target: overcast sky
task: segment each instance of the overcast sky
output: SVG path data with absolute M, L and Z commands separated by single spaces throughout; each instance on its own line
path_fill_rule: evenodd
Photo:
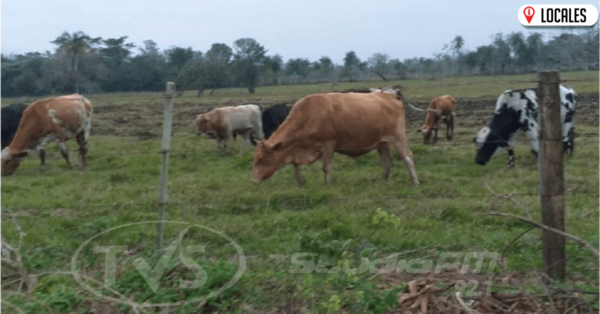
M 518 22 L 517 11 L 524 4 L 592 4 L 598 7 L 598 2 L 561 0 L 525 1 L 508 0 L 496 1 L 441 0 L 433 1 L 374 0 L 370 1 L 347 0 L 339 1 L 313 0 L 244 0 L 232 1 L 176 0 L 170 1 L 138 0 L 2 0 L 1 5 L 1 50 L 3 54 L 54 51 L 56 46 L 50 43 L 65 31 L 70 32 L 83 31 L 92 37 L 115 38 L 125 36 L 138 47 L 142 47 L 144 40 L 150 39 L 156 42 L 161 50 L 174 46 L 187 47 L 206 52 L 213 43 L 225 43 L 231 47 L 237 38 L 252 37 L 268 50 L 268 55 L 280 54 L 285 61 L 291 58 L 307 58 L 314 62 L 322 56 L 328 56 L 336 63 L 341 63 L 346 52 L 354 50 L 362 61 L 376 52 L 386 53 L 392 58 L 431 57 L 459 34 L 464 38 L 467 49 L 491 43 L 491 35 L 501 32 L 507 34 L 516 31 L 524 32 L 539 31 L 545 34 L 546 40 L 560 31 L 541 28 L 529 29 Z

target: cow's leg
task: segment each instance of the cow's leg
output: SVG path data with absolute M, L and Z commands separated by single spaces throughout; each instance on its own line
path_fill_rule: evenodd
M 508 168 L 513 168 L 514 166 L 514 149 L 511 147 L 509 147 L 508 150 Z
M 416 172 L 412 157 L 412 153 L 408 147 L 408 142 L 405 137 L 401 137 L 395 140 L 393 144 L 394 144 L 396 150 L 399 156 L 404 162 L 409 172 L 413 186 L 419 186 L 419 181 Z
M 439 127 L 441 123 L 440 122 L 441 119 L 437 119 L 439 120 L 434 124 L 435 129 L 434 132 L 435 132 L 434 134 L 434 138 L 433 142 L 434 144 L 438 142 L 438 135 Z
M 39 149 L 39 153 L 41 165 L 42 169 L 45 165 L 46 155 L 45 149 L 41 148 L 43 149 Z
M 250 141 L 251 132 L 247 132 L 243 133 L 243 140 L 241 146 L 240 155 L 243 155 L 246 149 L 246 147 L 250 145 L 251 144 Z
M 228 147 L 228 138 L 226 137 L 222 138 L 218 138 L 217 140 L 217 143 L 224 153 L 228 153 L 229 152 Z
M 294 164 L 294 171 L 295 177 L 299 185 L 302 186 L 305 184 L 305 180 L 302 176 L 300 172 L 300 166 L 296 164 Z
M 68 148 L 65 142 L 61 140 L 61 141 L 58 142 L 59 149 L 60 147 L 62 157 L 64 158 L 67 164 L 67 168 L 72 169 L 72 166 L 69 160 L 68 152 Z
M 383 170 L 383 180 L 388 181 L 392 160 L 388 144 L 386 143 L 385 143 L 378 146 L 377 150 L 380 156 L 381 161 Z
M 333 156 L 336 143 L 334 142 L 328 142 L 323 145 L 322 152 L 322 158 L 323 168 L 325 179 L 325 183 L 327 186 L 330 182 L 330 171 L 333 164 Z
M 76 139 L 79 146 L 79 151 L 81 159 L 81 169 L 85 169 L 87 165 L 86 161 L 87 149 L 87 141 L 84 132 L 82 132 L 77 135 Z
M 447 116 L 447 136 L 446 134 L 447 140 L 452 140 L 453 136 L 454 122 L 454 113 L 451 113 L 451 114 Z

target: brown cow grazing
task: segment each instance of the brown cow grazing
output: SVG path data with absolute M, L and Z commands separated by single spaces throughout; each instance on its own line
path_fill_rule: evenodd
M 2 167 L 1 171 L 3 176 L 8 176 L 15 172 L 23 158 L 33 150 L 42 150 L 51 141 L 56 141 L 69 168 L 72 168 L 68 158 L 68 152 L 65 141 L 75 137 L 78 143 L 82 161 L 82 168 L 86 167 L 87 140 L 89 136 L 91 127 L 92 104 L 89 100 L 78 94 L 49 98 L 34 102 L 24 112 L 16 133 L 10 145 L 3 149 L 1 155 Z M 43 167 L 45 161 L 45 156 L 41 154 Z
M 393 145 L 408 169 L 414 186 L 419 184 L 412 158 L 412 152 L 409 150 L 405 127 L 405 114 L 403 106 L 396 93 L 377 92 L 369 94 L 359 93 L 333 93 L 309 95 L 299 100 L 294 106 L 288 117 L 267 141 L 259 142 L 254 156 L 252 181 L 259 182 L 266 180 L 282 167 L 290 163 L 294 165 L 296 178 L 299 184 L 305 184 L 299 172 L 300 165 L 309 165 L 322 158 L 325 183 L 329 183 L 329 173 L 332 165 L 334 152 L 354 157 L 358 157 L 376 148 L 382 161 L 383 177 L 387 181 L 392 160 L 388 144 Z
M 451 141 L 453 136 L 456 100 L 451 95 L 443 95 L 435 98 L 431 101 L 427 111 L 427 113 L 424 125 L 420 127 L 417 131 L 423 135 L 424 141 L 425 144 L 429 143 L 433 130 L 435 132 L 433 142 L 436 143 L 438 139 L 438 132 L 441 119 L 446 124 L 447 128 L 446 133 L 446 138 Z

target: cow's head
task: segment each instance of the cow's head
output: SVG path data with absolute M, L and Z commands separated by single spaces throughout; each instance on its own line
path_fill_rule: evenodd
M 279 142 L 275 144 L 270 144 L 265 141 L 257 142 L 257 146 L 254 155 L 252 178 L 252 182 L 261 182 L 269 178 L 278 170 L 285 165 L 283 147 L 283 142 Z
M 26 157 L 28 153 L 27 151 L 16 153 L 12 153 L 9 147 L 6 147 L 1 154 L 1 176 L 9 176 L 13 174 L 19 166 L 22 159 Z
M 432 132 L 436 130 L 436 128 L 434 127 L 430 127 L 426 125 L 422 125 L 417 131 L 417 133 L 421 133 L 423 136 L 423 143 L 425 144 L 429 143 L 429 142 L 431 138 Z
M 488 162 L 494 154 L 502 148 L 508 146 L 508 142 L 504 140 L 499 137 L 488 127 L 484 127 L 479 131 L 477 135 L 473 140 L 476 145 L 477 149 L 477 154 L 475 160 L 477 164 L 484 165 Z
M 424 143 L 425 144 L 429 143 L 432 133 L 432 132 L 437 131 L 437 129 L 435 125 L 441 114 L 441 110 L 431 109 L 427 109 L 427 113 L 425 121 L 426 124 L 420 127 L 417 131 L 417 132 L 422 134 L 423 135 Z
M 207 113 L 203 114 L 199 114 L 194 121 L 194 123 L 196 127 L 196 133 L 199 135 L 203 135 L 207 137 L 212 139 L 216 139 L 217 138 L 215 130 L 212 129 L 211 120 L 211 114 Z

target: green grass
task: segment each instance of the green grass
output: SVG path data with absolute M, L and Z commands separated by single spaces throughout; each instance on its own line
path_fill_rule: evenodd
M 167 220 L 193 223 L 219 230 L 235 240 L 243 249 L 248 259 L 247 270 L 239 282 L 220 296 L 210 299 L 203 309 L 208 312 L 268 312 L 275 308 L 315 312 L 382 312 L 396 305 L 395 297 L 402 285 L 380 289 L 382 283 L 369 274 L 325 273 L 292 274 L 291 254 L 312 251 L 331 268 L 349 258 L 356 268 L 360 256 L 373 259 L 411 250 L 425 249 L 403 256 L 407 259 L 436 257 L 443 252 L 501 252 L 515 237 L 529 228 L 528 224 L 504 218 L 481 215 L 493 211 L 523 215 L 521 208 L 505 198 L 494 197 L 487 187 L 500 194 L 515 194 L 514 198 L 528 208 L 535 220 L 540 221 L 537 162 L 525 144 L 517 145 L 515 169 L 506 169 L 506 154 L 498 154 L 485 168 L 475 164 L 472 137 L 482 126 L 460 121 L 453 144 L 441 139 L 438 145 L 424 145 L 417 136 L 411 136 L 410 145 L 422 185 L 410 187 L 407 170 L 401 162 L 394 160 L 389 182 L 382 182 L 378 156 L 375 151 L 356 159 L 335 155 L 331 186 L 324 186 L 320 161 L 302 169 L 308 183 L 303 188 L 296 185 L 291 166 L 285 167 L 260 185 L 251 183 L 252 153 L 238 155 L 239 141 L 232 144 L 234 154 L 222 154 L 214 141 L 183 132 L 173 134 L 168 191 L 170 204 L 165 215 Z M 158 180 L 160 169 L 160 139 L 141 141 L 134 137 L 98 135 L 91 136 L 88 166 L 85 171 L 67 170 L 55 144 L 50 145 L 46 169 L 40 172 L 38 156 L 30 155 L 13 176 L 2 179 L 3 237 L 11 244 L 17 244 L 19 233 L 9 217 L 14 215 L 25 233 L 21 250 L 24 266 L 30 274 L 70 270 L 71 257 L 82 243 L 99 232 L 126 224 L 157 219 Z M 575 155 L 565 158 L 566 231 L 598 246 L 598 159 L 598 126 L 577 124 L 577 133 L 591 135 L 577 138 Z M 130 307 L 103 301 L 83 290 L 71 276 L 47 274 L 39 277 L 40 283 L 30 295 L 59 313 L 83 313 L 87 310 L 133 312 Z M 208 271 L 211 287 L 224 284 L 236 270 L 235 251 L 216 236 L 197 230 L 186 235 L 185 241 L 206 244 L 206 252 L 193 257 Z M 155 295 L 132 267 L 125 267 L 118 273 L 116 290 L 139 301 L 164 302 L 180 298 L 177 278 L 168 277 Z M 541 232 L 535 229 L 517 240 L 507 251 L 505 269 L 496 268 L 496 273 L 515 272 L 523 276 L 541 265 Z M 567 241 L 569 278 L 580 278 L 564 284 L 598 291 L 598 261 L 586 249 Z M 157 261 L 154 249 L 154 225 L 147 228 L 125 230 L 101 238 L 103 244 L 124 243 L 135 252 L 117 258 L 122 265 L 140 256 Z M 29 312 L 46 312 L 42 306 L 24 297 L 11 285 L 3 289 L 3 299 Z M 313 93 L 315 86 L 299 86 L 258 88 L 256 97 L 270 97 L 267 91 L 274 91 L 274 97 L 300 98 L 301 92 Z M 102 255 L 86 250 L 82 257 L 94 269 L 87 275 L 102 281 Z M 499 94 L 483 83 L 465 89 L 464 94 L 472 96 Z M 101 95 L 107 104 L 113 101 L 132 102 L 139 94 Z M 165 227 L 165 243 L 169 243 L 180 230 L 172 227 Z M 534 78 L 533 76 L 489 77 L 489 81 Z M 16 278 L 9 268 L 3 267 L 4 283 Z M 69 142 L 73 165 L 78 166 L 75 143 Z M 412 92 L 432 81 L 411 81 Z M 174 309 L 175 313 L 194 312 L 194 305 Z M 173 272 L 183 266 L 173 262 L 166 268 Z M 186 297 L 200 295 L 202 290 L 187 292 Z M 466 78 L 442 81 L 448 86 Z M 474 82 L 484 78 L 468 78 Z

